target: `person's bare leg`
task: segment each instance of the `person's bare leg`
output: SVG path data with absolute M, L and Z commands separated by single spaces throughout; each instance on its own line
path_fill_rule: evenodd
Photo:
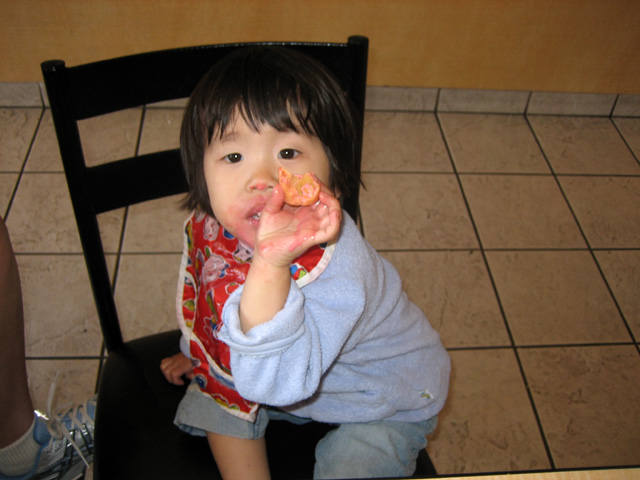
M 24 324 L 21 287 L 17 264 L 4 221 L 0 217 L 0 426 L 0 448 L 10 445 L 27 432 L 34 419 L 34 413 L 32 401 L 28 387 L 25 357 Z
M 269 480 L 270 476 L 266 451 L 266 444 L 264 438 L 252 440 L 248 439 L 244 439 L 211 433 L 208 433 L 207 436 L 211 450 L 219 470 L 224 480 Z

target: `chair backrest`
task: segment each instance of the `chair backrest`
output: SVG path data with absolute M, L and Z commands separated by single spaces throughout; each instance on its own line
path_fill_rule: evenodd
M 137 203 L 185 192 L 188 188 L 178 149 L 137 156 L 90 167 L 86 165 L 77 121 L 139 106 L 188 97 L 198 82 L 215 63 L 235 49 L 258 45 L 275 45 L 299 50 L 321 62 L 334 74 L 354 104 L 362 122 L 364 115 L 368 50 L 368 38 L 352 35 L 346 43 L 291 43 L 279 42 L 214 45 L 174 49 L 140 54 L 71 67 L 60 60 L 46 61 L 41 65 L 63 164 L 106 347 L 110 352 L 124 345 L 97 219 L 98 214 Z M 343 207 L 356 220 L 358 213 L 358 192 L 353 197 L 343 199 Z M 360 130 L 356 145 L 360 162 L 362 134 Z

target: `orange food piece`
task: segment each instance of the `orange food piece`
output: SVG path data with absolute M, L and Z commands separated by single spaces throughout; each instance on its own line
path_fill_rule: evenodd
M 278 170 L 279 182 L 283 187 L 285 198 L 285 203 L 294 206 L 307 206 L 312 205 L 318 201 L 321 187 L 320 183 L 314 174 L 310 172 L 300 175 L 292 174 L 280 166 Z

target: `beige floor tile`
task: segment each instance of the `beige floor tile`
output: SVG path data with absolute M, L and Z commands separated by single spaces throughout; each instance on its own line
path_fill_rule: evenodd
M 598 117 L 565 117 L 543 116 L 529 116 L 528 118 L 555 173 L 562 174 L 640 174 L 640 167 L 621 138 L 610 119 Z
M 183 225 L 189 214 L 188 212 L 179 207 L 184 195 L 178 195 L 130 206 L 125 232 L 123 246 L 123 252 L 172 252 L 181 253 L 183 249 Z
M 183 109 L 157 109 L 155 108 L 146 110 L 140 143 L 139 153 L 142 154 L 171 149 L 179 148 L 180 144 L 180 131 L 183 113 Z
M 536 470 L 550 468 L 540 434 L 514 354 L 510 349 L 492 350 L 452 351 L 452 378 L 448 401 L 439 417 L 439 426 L 427 449 L 439 475 L 505 471 Z
M 119 270 L 115 296 L 124 338 L 128 340 L 163 331 L 172 330 L 178 328 L 176 313 L 176 299 L 178 276 L 181 256 L 174 254 L 129 254 L 122 256 Z
M 434 88 L 410 87 L 384 87 L 368 86 L 366 93 L 366 110 L 396 111 L 435 111 L 436 104 L 438 93 L 438 89 Z
M 53 399 L 53 408 L 64 405 L 68 403 L 79 404 L 83 403 L 94 395 L 99 364 L 97 359 L 76 359 L 45 360 L 33 359 L 27 361 L 27 366 L 30 389 L 35 408 L 47 412 L 47 402 L 50 386 L 56 378 L 55 395 Z
M 618 96 L 613 114 L 614 117 L 640 117 L 640 95 L 626 94 L 618 95 Z
M 95 305 L 83 256 L 79 255 L 18 255 L 17 259 L 20 272 L 23 293 L 26 346 L 27 356 L 99 356 L 102 339 Z
M 555 180 L 551 176 L 475 175 L 461 175 L 461 182 L 484 248 L 582 248 L 586 246 L 584 240 Z
M 92 166 L 122 158 L 130 157 L 135 154 L 140 128 L 142 109 L 131 109 L 85 120 L 79 121 L 79 129 L 83 144 L 83 149 L 87 165 Z
M 560 177 L 559 181 L 585 234 L 590 245 L 594 248 L 613 248 L 640 247 L 640 177 Z
M 60 174 L 23 174 L 15 199 L 8 217 L 7 226 L 12 234 L 13 247 L 17 253 L 80 253 L 81 249 L 73 211 L 70 200 L 64 175 Z
M 182 98 L 151 103 L 146 105 L 149 108 L 172 109 L 185 109 L 188 103 L 189 97 L 184 97 L 186 98 Z
M 527 114 L 569 115 L 607 116 L 611 114 L 618 95 L 611 94 L 574 93 L 564 92 L 532 92 L 527 110 Z
M 600 347 L 587 347 L 532 349 L 520 350 L 520 356 L 552 455 L 557 468 L 578 468 L 602 466 L 636 465 L 640 463 L 640 389 L 640 361 L 637 350 L 631 346 L 604 346 Z
M 510 342 L 490 281 L 482 256 L 478 251 L 465 252 L 382 252 L 383 256 L 396 266 L 403 281 L 403 286 L 410 299 L 420 307 L 432 325 L 440 334 L 446 348 L 493 346 L 508 346 Z
M 41 107 L 43 104 L 38 82 L 0 82 L 0 106 L 23 107 Z
M 523 116 L 517 115 L 450 114 L 440 113 L 439 117 L 453 158 L 458 172 L 499 173 L 550 173 L 548 166 L 532 133 Z
M 0 108 L 0 172 L 20 172 L 25 160 L 39 121 L 42 112 L 42 108 Z
M 50 109 L 46 109 L 43 115 L 37 135 L 34 141 L 25 167 L 25 171 L 30 172 L 63 172 L 63 167 L 52 117 Z
M 419 113 L 367 112 L 365 119 L 365 126 L 363 144 L 362 171 L 432 172 L 449 172 L 453 171 L 434 113 Z
M 620 342 L 632 341 L 591 255 L 585 251 L 521 251 L 517 252 L 487 252 L 487 259 L 516 345 L 545 345 Z
M 431 249 L 454 248 L 477 248 L 478 246 L 457 182 L 453 175 L 379 174 L 366 174 L 364 180 L 367 189 L 362 191 L 360 204 L 362 213 L 365 236 L 373 246 L 379 249 Z
M 595 252 L 597 260 L 625 318 L 636 340 L 640 340 L 640 250 L 625 251 L 599 251 Z
M 637 158 L 640 158 L 640 118 L 614 118 L 613 120 L 625 140 Z
M 139 132 L 142 109 L 133 109 L 85 120 L 78 122 L 87 166 L 92 166 L 114 160 L 134 156 Z M 63 168 L 56 135 L 50 110 L 46 109 L 43 119 L 27 163 L 26 171 L 35 172 L 62 172 Z
M 445 89 L 440 89 L 440 95 L 438 101 L 438 111 L 443 112 L 469 112 L 494 113 L 523 114 L 526 108 L 529 92 L 521 91 L 485 90 L 479 89 Z
M 5 217 L 6 211 L 8 207 L 19 176 L 19 174 L 4 173 L 0 173 L 0 217 Z
M 82 253 L 74 214 L 64 175 L 60 173 L 23 174 L 18 191 L 7 220 L 7 225 L 12 234 L 12 241 L 16 253 Z M 99 221 L 106 251 L 115 253 L 118 247 L 123 217 L 123 209 L 100 215 Z

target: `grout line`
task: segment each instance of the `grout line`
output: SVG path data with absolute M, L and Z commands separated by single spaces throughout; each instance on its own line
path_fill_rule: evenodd
M 457 180 L 470 220 L 478 242 L 483 260 L 498 306 L 508 336 L 511 344 L 510 349 L 513 353 L 528 397 L 530 406 L 538 427 L 538 432 L 544 447 L 551 470 L 555 470 L 556 466 L 552 455 L 550 446 L 545 434 L 541 419 L 536 406 L 526 375 L 507 317 L 496 283 L 489 264 L 483 244 L 466 195 L 459 175 L 455 163 L 451 150 L 441 123 L 439 115 L 436 115 L 436 120 Z
M 97 394 L 99 390 L 99 386 L 102 372 L 106 358 L 106 350 L 104 338 L 101 343 L 99 362 L 96 376 L 96 380 L 94 388 L 94 393 Z
M 530 91 L 527 97 L 523 114 L 524 116 L 528 115 L 528 112 L 530 105 L 533 93 L 534 92 Z
M 626 174 L 614 173 L 610 174 L 600 173 L 572 173 L 518 172 L 464 171 L 419 171 L 389 170 L 363 170 L 362 173 L 368 175 L 405 175 L 444 176 L 448 175 L 467 176 L 490 176 L 537 177 L 559 177 L 557 178 L 570 177 L 611 178 L 636 178 L 640 177 L 640 173 L 636 174 Z
M 35 142 L 36 137 L 41 127 L 44 116 L 45 110 L 46 109 L 42 108 L 40 114 L 37 124 L 31 139 L 23 162 L 21 167 L 12 193 L 9 199 L 3 218 L 5 222 L 8 218 L 10 211 L 16 196 L 17 196 L 17 192 L 26 169 L 27 161 L 28 161 Z
M 466 197 L 462 188 L 460 177 L 467 175 L 513 175 L 536 176 L 542 175 L 547 176 L 551 174 L 530 174 L 490 173 L 458 172 L 454 166 L 454 172 L 369 172 L 369 174 L 395 174 L 399 173 L 410 174 L 439 175 L 455 175 L 462 193 L 464 201 L 478 241 L 479 248 L 439 249 L 434 249 L 416 250 L 412 249 L 400 250 L 379 250 L 382 251 L 412 251 L 443 252 L 452 251 L 456 252 L 479 251 L 483 256 L 485 264 L 499 307 L 501 313 L 511 340 L 512 345 L 498 346 L 458 347 L 453 347 L 447 350 L 451 351 L 466 350 L 488 350 L 492 349 L 503 350 L 512 349 L 515 353 L 527 391 L 529 391 L 528 383 L 517 353 L 518 349 L 548 348 L 579 347 L 592 346 L 590 344 L 534 345 L 515 345 L 508 327 L 507 319 L 500 300 L 498 292 L 491 273 L 485 252 L 500 251 L 585 251 L 595 252 L 600 251 L 609 251 L 624 250 L 635 251 L 640 250 L 640 247 L 636 248 L 617 248 L 613 249 L 603 248 L 593 248 L 587 242 L 587 247 L 579 249 L 574 248 L 560 249 L 499 249 L 485 248 L 482 244 Z M 128 220 L 128 208 L 124 215 L 120 238 L 119 246 L 117 252 L 116 269 L 113 276 L 113 287 L 115 292 L 117 274 L 120 261 L 123 255 L 144 254 L 174 254 L 177 252 L 122 252 L 126 225 Z M 37 134 L 40 128 L 39 122 L 33 137 L 19 176 L 12 196 L 7 208 L 7 214 L 8 214 L 24 171 L 26 167 L 26 163 Z M 96 383 L 99 381 L 101 369 L 103 364 L 102 354 L 100 357 L 26 357 L 30 360 L 91 359 L 89 360 L 99 359 L 100 361 Z M 546 440 L 536 408 L 530 393 L 530 402 L 531 402 L 542 437 L 543 442 L 545 447 L 553 469 L 559 471 L 564 469 L 556 468 L 547 445 Z M 449 160 L 453 165 L 453 158 L 446 140 L 437 112 L 434 112 L 449 155 Z M 83 255 L 80 253 L 23 253 L 17 255 Z M 142 115 L 136 150 L 137 155 L 141 139 L 142 131 L 146 109 Z M 556 174 L 551 170 L 553 176 L 560 186 L 558 179 L 565 176 L 587 176 L 589 175 L 567 174 Z M 609 343 L 605 344 L 593 344 L 593 346 L 620 345 L 632 345 L 632 343 Z M 592 176 L 611 177 L 616 175 L 594 175 Z M 364 234 L 362 215 L 360 215 L 361 226 Z M 564 196 L 565 200 L 571 209 L 568 199 Z M 572 209 L 571 211 L 577 222 L 577 218 Z M 637 177 L 633 175 L 619 175 L 622 176 Z M 606 283 L 606 278 L 600 269 L 602 275 Z M 615 297 L 610 290 L 610 292 L 615 302 Z M 459 112 L 442 112 L 445 113 L 461 113 Z M 636 343 L 636 346 L 640 353 L 640 348 Z M 440 90 L 438 90 L 438 99 L 440 94 Z M 42 114 L 39 121 L 42 122 Z M 104 352 L 103 346 L 100 352 Z M 530 124 L 529 125 L 530 129 L 533 130 Z M 582 228 L 578 225 L 582 233 Z M 542 149 L 538 141 L 540 149 Z M 634 155 L 637 161 L 637 156 Z
M 367 108 L 365 111 L 365 115 L 368 113 L 393 113 L 410 114 L 414 114 L 418 115 L 423 114 L 432 114 L 437 112 L 430 109 L 422 110 L 418 110 L 398 108 L 389 109 L 385 108 Z
M 625 145 L 633 157 L 640 166 L 640 159 L 635 153 L 629 144 L 623 133 L 620 130 L 614 118 L 610 118 L 610 120 L 616 130 L 620 136 Z
M 519 345 L 515 348 L 524 350 L 539 349 L 566 348 L 585 348 L 602 347 L 635 346 L 638 344 L 634 341 L 630 341 L 626 342 L 611 342 L 595 343 L 591 342 L 587 343 L 579 343 L 571 344 L 573 343 L 550 344 L 542 344 L 538 345 L 534 344 Z
M 512 346 L 506 345 L 487 345 L 467 346 L 449 347 L 445 349 L 448 351 L 472 351 L 495 350 L 522 350 L 543 349 L 566 348 L 582 348 L 599 347 L 638 346 L 638 343 L 634 341 L 629 341 L 627 342 L 614 342 L 592 343 L 570 343 L 548 344 L 528 344 Z
M 34 355 L 36 356 L 25 356 L 25 360 L 36 360 L 40 361 L 57 360 L 100 360 L 100 356 L 91 355 L 87 355 L 71 356 L 67 355 L 63 356 L 54 356 L 48 355 L 40 356 Z
M 612 300 L 631 339 L 635 342 L 636 340 L 631 327 L 625 316 L 605 274 L 601 267 L 593 248 L 591 245 L 575 211 L 570 201 L 563 188 L 558 176 L 552 166 L 533 127 L 526 117 L 526 121 L 539 147 L 541 152 L 551 171 L 562 196 L 563 197 L 570 212 L 582 236 L 588 251 Z M 602 177 L 612 177 L 615 175 L 598 175 Z M 575 175 L 579 177 L 585 177 L 585 175 Z
M 587 252 L 591 250 L 586 247 L 551 247 L 547 248 L 539 247 L 512 247 L 508 248 L 492 247 L 487 248 L 469 247 L 457 247 L 455 248 L 400 248 L 396 249 L 392 248 L 381 248 L 376 250 L 380 252 L 399 253 L 405 252 L 422 253 L 455 252 L 463 253 L 470 252 L 497 252 L 501 253 L 534 252 Z M 640 248 L 619 248 L 615 249 L 609 248 L 599 248 L 594 251 L 639 251 Z M 150 253 L 161 253 L 159 252 L 147 252 Z
M 124 210 L 123 220 L 116 256 L 116 262 L 113 275 L 112 284 L 112 294 L 115 296 L 118 275 L 120 267 L 120 264 L 123 253 L 123 247 L 127 224 L 129 217 L 130 208 L 128 205 Z M 142 109 L 134 153 L 134 156 L 138 156 L 141 142 L 143 128 L 146 117 L 147 107 L 143 105 Z
M 615 110 L 617 106 L 618 102 L 620 98 L 620 94 L 617 94 L 614 101 L 611 109 L 608 116 L 610 118 L 612 118 L 614 115 Z
M 115 253 L 116 259 L 111 284 L 112 294 L 115 298 L 117 283 L 122 257 L 122 253 L 127 223 L 128 222 L 130 207 L 125 206 L 117 252 Z M 108 354 L 103 340 L 101 347 L 100 361 L 98 371 L 96 376 L 95 391 L 98 391 L 102 370 Z M 134 156 L 138 156 L 141 140 L 143 127 L 146 116 L 147 107 L 143 105 L 142 109 L 136 144 L 134 151 Z
M 453 175 L 455 175 L 470 221 L 479 246 L 478 250 L 481 254 L 495 295 L 496 297 L 506 330 L 512 346 L 515 345 L 511 330 L 507 322 L 506 315 L 504 311 L 502 303 L 499 297 L 498 291 L 485 254 L 485 250 L 475 221 L 472 214 L 469 202 L 463 188 L 459 173 L 458 173 L 450 146 L 443 129 L 438 113 L 436 116 L 436 121 L 450 161 L 453 169 Z
M 131 256 L 142 256 L 163 255 L 180 255 L 184 252 L 180 251 L 122 251 L 118 254 L 122 257 Z

